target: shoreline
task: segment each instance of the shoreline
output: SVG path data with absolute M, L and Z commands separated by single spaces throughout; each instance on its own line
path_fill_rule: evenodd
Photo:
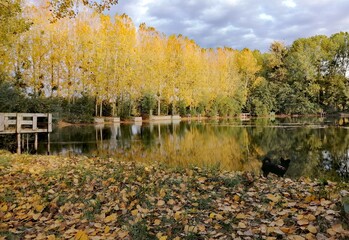
M 339 114 L 335 114 L 321 115 L 317 114 L 297 115 L 292 115 L 280 114 L 282 115 L 264 116 L 252 116 L 247 118 L 250 119 L 258 119 L 279 118 L 291 118 L 312 117 L 319 117 L 331 116 L 329 117 L 339 116 Z M 182 118 L 178 121 L 190 121 L 211 120 L 215 120 L 234 119 L 242 119 L 238 116 L 230 117 L 219 117 L 221 116 L 213 117 L 200 117 L 194 116 L 196 117 L 180 117 Z M 103 123 L 74 123 L 66 122 L 60 119 L 57 123 L 57 127 L 76 126 L 90 125 L 107 124 L 113 124 L 112 122 L 106 121 Z M 161 120 L 155 121 L 157 120 L 141 119 L 143 120 L 139 122 L 141 123 L 161 123 L 162 121 Z M 131 124 L 135 123 L 134 121 L 125 119 L 127 120 L 121 120 L 117 123 L 124 124 Z

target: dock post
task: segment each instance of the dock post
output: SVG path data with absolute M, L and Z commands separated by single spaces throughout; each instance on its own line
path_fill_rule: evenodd
M 50 155 L 50 134 L 48 131 L 47 135 L 48 139 L 47 140 L 47 155 Z
M 4 113 L 0 113 L 0 132 L 5 130 L 5 117 Z
M 20 154 L 21 154 L 21 134 L 19 133 L 17 133 L 17 153 Z
M 16 116 L 16 125 L 17 141 L 17 153 L 20 154 L 21 154 L 21 125 L 22 115 L 19 113 L 17 113 Z
M 48 120 L 47 133 L 47 154 L 50 155 L 50 132 L 52 132 L 52 115 L 53 114 L 49 113 L 47 115 Z
M 38 147 L 38 133 L 35 133 L 34 147 L 36 153 L 37 153 Z

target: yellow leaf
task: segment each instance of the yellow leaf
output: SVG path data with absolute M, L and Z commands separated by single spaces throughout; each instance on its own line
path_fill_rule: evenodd
M 199 225 L 198 226 L 198 230 L 201 232 L 205 232 L 206 228 L 205 225 L 201 224 Z
M 297 220 L 298 225 L 304 226 L 302 225 L 308 225 L 309 223 L 310 222 L 306 219 L 302 219 L 298 221 Z
M 335 231 L 331 228 L 329 229 L 327 229 L 326 232 L 332 236 L 336 235 L 336 231 Z
M 290 237 L 289 235 L 289 239 L 294 240 L 305 240 L 305 238 L 301 236 L 295 235 L 291 235 Z
M 38 214 L 33 214 L 32 216 L 34 220 L 38 220 L 41 215 L 41 213 L 36 213 Z
M 136 210 L 131 211 L 132 216 L 136 216 L 138 213 L 138 209 L 134 209 Z
M 44 208 L 44 206 L 42 205 L 36 205 L 34 206 L 36 211 L 38 212 L 42 212 Z
M 200 183 L 204 183 L 205 182 L 207 178 L 205 177 L 199 177 L 198 180 Z
M 89 239 L 88 235 L 84 232 L 85 231 L 79 230 L 76 234 L 74 239 L 77 240 L 87 240 Z
M 48 237 L 47 235 L 47 240 L 55 240 L 55 238 L 56 240 L 55 235 L 49 235 Z
M 311 202 L 315 200 L 315 196 L 313 195 L 309 195 L 305 198 L 305 202 L 307 203 Z
M 280 219 L 275 222 L 277 226 L 281 227 L 285 224 L 284 223 L 283 219 Z
M 241 228 L 246 228 L 246 224 L 242 222 L 239 222 L 238 227 Z
M 9 209 L 8 208 L 6 204 L 3 204 L 0 209 L 0 211 L 5 212 Z
M 273 194 L 269 194 L 268 193 L 267 198 L 273 202 L 278 202 L 279 201 L 279 197 L 273 195 Z
M 12 217 L 12 215 L 9 211 L 4 217 L 4 219 L 8 219 Z
M 179 220 L 181 217 L 181 212 L 176 212 L 174 215 L 174 219 L 177 220 Z
M 240 200 L 240 196 L 236 195 L 235 194 L 233 198 L 235 202 L 238 202 Z
M 280 235 L 283 235 L 284 233 L 282 230 L 277 227 L 275 228 L 274 229 L 274 233 L 276 233 Z
M 313 215 L 311 214 L 308 214 L 307 217 L 308 220 L 311 221 L 315 221 L 316 219 L 317 218 Z
M 105 218 L 104 221 L 106 223 L 114 221 L 117 219 L 117 215 L 115 214 L 116 213 L 112 214 Z
M 341 224 L 335 224 L 337 225 L 333 225 L 332 228 L 335 232 L 340 233 L 342 233 L 344 229 L 343 228 Z
M 215 217 L 215 213 L 212 213 L 208 216 L 212 219 Z
M 281 227 L 280 230 L 284 233 L 289 233 L 291 229 L 286 227 Z
M 297 217 L 297 221 L 298 220 L 304 219 L 304 215 L 300 214 L 295 217 Z
M 238 213 L 240 214 L 237 214 L 236 218 L 239 219 L 245 219 L 246 217 L 246 215 L 242 213 Z
M 107 234 L 110 232 L 110 227 L 108 226 L 106 226 L 104 230 L 104 233 Z
M 119 233 L 118 231 L 118 236 L 120 239 L 124 239 L 128 234 L 128 232 L 124 231 L 120 231 Z
M 307 230 L 311 233 L 315 233 L 313 234 L 317 233 L 317 228 L 314 226 L 313 225 L 309 225 L 307 228 Z
M 160 197 L 162 197 L 162 198 L 166 196 L 166 191 L 163 189 L 161 189 L 159 195 L 160 193 Z
M 161 240 L 167 240 L 167 236 L 162 236 L 158 239 Z
M 159 224 L 160 226 L 161 220 L 160 219 L 156 219 L 154 222 L 154 225 L 158 226 Z

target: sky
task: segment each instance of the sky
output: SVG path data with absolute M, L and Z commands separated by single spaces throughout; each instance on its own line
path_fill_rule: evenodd
M 119 0 L 119 4 L 111 8 L 110 15 L 125 13 L 130 16 L 137 27 L 143 22 L 168 36 L 172 34 L 180 34 L 194 40 L 198 45 L 204 48 L 229 47 L 236 49 L 248 48 L 252 50 L 257 49 L 263 52 L 267 52 L 272 41 L 280 41 L 289 46 L 295 39 L 319 35 L 329 35 L 342 31 L 349 32 L 349 0 L 213 0 Z

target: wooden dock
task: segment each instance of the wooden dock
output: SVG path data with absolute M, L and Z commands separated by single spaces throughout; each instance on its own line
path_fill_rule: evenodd
M 52 114 L 48 113 L 0 113 L 0 134 L 17 134 L 17 153 L 21 153 L 22 146 L 21 141 L 21 134 L 35 134 L 35 138 L 34 147 L 37 151 L 38 141 L 38 133 L 47 133 L 48 141 L 48 152 L 49 154 L 50 138 L 50 134 L 52 131 Z

